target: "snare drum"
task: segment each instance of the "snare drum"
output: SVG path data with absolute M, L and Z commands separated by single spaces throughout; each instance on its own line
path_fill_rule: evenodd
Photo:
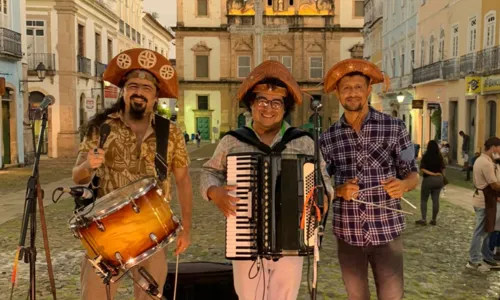
M 145 260 L 174 240 L 181 227 L 178 219 L 174 216 L 159 184 L 154 177 L 146 177 L 114 191 L 97 200 L 93 209 L 87 215 L 79 214 L 70 219 L 70 228 L 86 249 L 88 259 L 103 261 L 112 266 L 127 270 Z

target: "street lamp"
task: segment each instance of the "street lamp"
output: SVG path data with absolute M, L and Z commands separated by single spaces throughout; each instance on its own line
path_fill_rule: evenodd
M 41 61 L 36 68 L 37 76 L 40 79 L 38 80 L 20 80 L 20 85 L 19 83 L 20 87 L 22 83 L 35 82 L 43 82 L 46 76 L 46 74 L 47 70 L 45 66 Z
M 399 103 L 403 103 L 405 98 L 405 97 L 402 93 L 401 91 L 397 96 L 397 100 Z
M 179 110 L 179 108 L 177 104 L 176 105 L 174 109 L 177 113 Z

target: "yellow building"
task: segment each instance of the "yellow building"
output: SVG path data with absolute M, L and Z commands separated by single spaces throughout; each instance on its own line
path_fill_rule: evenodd
M 459 138 L 459 132 L 463 131 L 470 136 L 469 156 L 482 150 L 485 139 L 491 135 L 495 135 L 499 124 L 496 117 L 498 112 L 497 95 L 500 89 L 496 77 L 490 75 L 500 71 L 498 60 L 497 18 L 496 13 L 500 7 L 500 2 L 481 0 L 472 5 L 467 0 L 443 0 L 441 1 L 429 1 L 419 8 L 417 64 L 413 74 L 413 81 L 416 91 L 416 99 L 424 100 L 424 109 L 418 112 L 422 113 L 423 127 L 422 131 L 424 143 L 427 143 L 430 139 L 439 138 L 443 141 L 450 143 L 453 161 L 463 165 L 461 153 L 463 139 Z M 442 114 L 440 123 L 438 116 L 439 110 L 429 108 L 429 104 L 439 104 Z
M 263 22 L 268 29 L 272 25 L 288 25 L 288 31 L 280 34 L 264 34 L 262 46 L 257 48 L 254 35 L 250 32 L 230 32 L 231 25 L 253 25 L 255 13 L 254 1 L 209 1 L 205 0 L 189 1 L 177 1 L 176 50 L 177 68 L 180 84 L 178 121 L 180 126 L 190 134 L 200 129 L 203 139 L 219 139 L 219 133 L 242 126 L 246 121 L 245 110 L 234 99 L 239 86 L 242 81 L 256 65 L 256 53 L 261 49 L 263 60 L 271 59 L 281 61 L 292 73 L 302 88 L 315 88 L 321 85 L 322 79 L 330 67 L 342 59 L 357 55 L 362 58 L 362 52 L 358 54 L 363 38 L 360 30 L 363 26 L 363 0 L 288 1 L 268 0 L 261 0 Z M 312 96 L 323 101 L 323 129 L 327 127 L 339 118 L 339 103 L 330 96 L 322 95 L 321 91 L 315 91 Z M 294 126 L 300 126 L 308 122 L 312 112 L 309 107 L 310 99 L 304 97 L 304 104 L 296 108 L 288 120 Z

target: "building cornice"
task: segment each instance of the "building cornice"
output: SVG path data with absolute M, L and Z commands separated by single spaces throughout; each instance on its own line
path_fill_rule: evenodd
M 143 17 L 143 21 L 146 23 L 151 27 L 155 29 L 167 37 L 167 41 L 169 41 L 175 39 L 175 36 L 166 28 L 162 25 L 149 13 L 145 13 Z
M 79 5 L 81 9 L 86 11 L 89 15 L 91 14 L 94 18 L 103 23 L 107 23 L 108 20 L 112 24 L 118 24 L 118 23 L 120 19 L 116 14 L 109 9 L 93 0 L 81 0 L 82 2 L 98 11 L 99 12 L 98 14 L 94 14 L 93 12 L 88 10 L 85 6 L 81 5 L 82 4 Z
M 360 27 L 345 27 L 336 26 L 332 27 L 289 27 L 289 32 L 306 32 L 310 31 L 315 32 L 358 32 L 363 29 Z M 205 32 L 229 32 L 227 25 L 222 25 L 219 27 L 187 27 L 183 26 L 171 27 L 176 32 L 200 32 L 198 31 Z

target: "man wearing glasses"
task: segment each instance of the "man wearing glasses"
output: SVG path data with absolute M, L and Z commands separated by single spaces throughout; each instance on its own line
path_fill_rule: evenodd
M 403 215 L 397 212 L 351 201 L 353 196 L 360 200 L 384 206 L 393 209 L 401 209 L 400 200 L 404 193 L 412 190 L 418 185 L 418 174 L 413 147 L 403 121 L 377 111 L 368 105 L 368 98 L 371 92 L 371 85 L 384 82 L 384 76 L 374 64 L 360 59 L 349 59 L 336 64 L 326 75 L 324 89 L 326 93 L 334 92 L 345 110 L 344 116 L 319 137 L 323 157 L 329 165 L 329 173 L 334 176 L 337 200 L 333 204 L 333 229 L 338 242 L 338 257 L 342 272 L 343 280 L 350 300 L 362 300 L 371 298 L 368 286 L 368 264 L 371 265 L 377 289 L 378 299 L 402 299 L 404 290 L 403 281 L 403 243 L 401 235 L 405 225 Z M 356 193 L 361 189 L 379 187 L 364 192 Z
M 253 117 L 244 129 L 253 137 L 271 148 L 282 140 L 288 140 L 288 134 L 295 130 L 284 119 L 294 108 L 296 104 L 302 104 L 302 94 L 297 83 L 284 65 L 276 61 L 265 61 L 253 70 L 241 85 L 237 95 L 237 100 L 242 101 Z M 243 260 L 233 261 L 233 269 L 235 290 L 240 300 L 268 299 L 273 300 L 296 300 L 299 291 L 302 275 L 303 257 L 293 256 L 287 256 L 275 261 L 263 259 L 255 261 L 249 260 Z M 228 133 L 220 142 L 211 159 L 204 164 L 201 176 L 201 193 L 205 199 L 214 203 L 226 217 L 234 216 L 238 199 L 228 194 L 237 187 L 224 185 L 226 181 L 227 163 L 226 158 L 228 154 L 245 152 L 261 152 L 257 146 L 245 142 Z M 302 154 L 313 155 L 314 147 L 313 141 L 307 134 L 302 134 L 288 142 L 282 154 Z M 323 159 L 322 161 L 324 181 L 328 180 Z M 326 188 L 330 195 L 332 190 L 331 186 Z

